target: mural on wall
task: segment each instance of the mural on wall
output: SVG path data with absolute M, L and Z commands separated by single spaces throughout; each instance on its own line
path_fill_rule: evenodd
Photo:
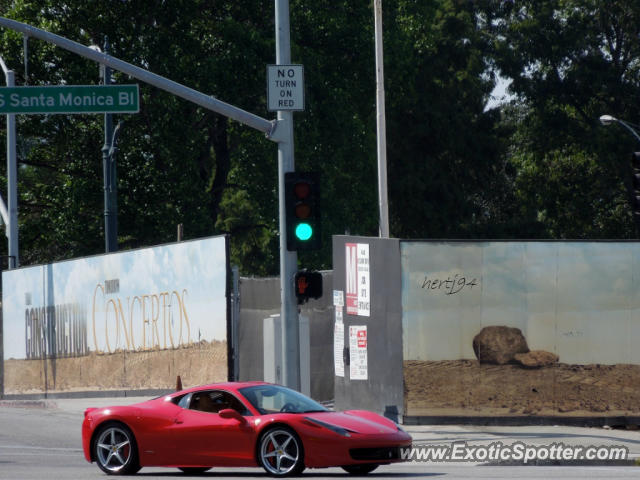
M 158 370 L 167 371 L 166 361 L 179 371 L 181 360 L 192 366 L 194 358 L 206 350 L 208 358 L 215 357 L 216 375 L 223 381 L 227 376 L 227 283 L 228 269 L 226 237 L 214 237 L 206 239 L 74 260 L 3 272 L 4 357 L 5 361 L 5 391 L 72 388 L 89 387 L 91 382 L 101 382 L 108 387 L 127 386 L 129 382 L 151 387 L 175 384 L 175 378 L 153 379 L 151 365 L 156 362 Z M 113 368 L 108 379 L 98 372 L 92 380 L 90 370 L 103 362 L 106 369 Z M 127 376 L 127 362 L 135 360 L 138 367 L 131 366 Z M 81 381 L 76 378 L 81 372 L 85 378 Z
M 640 338 L 640 243 L 615 242 L 401 242 L 404 376 L 406 393 L 406 415 L 458 414 L 465 415 L 531 415 L 623 415 L 640 413 L 640 350 L 634 347 L 633 338 Z

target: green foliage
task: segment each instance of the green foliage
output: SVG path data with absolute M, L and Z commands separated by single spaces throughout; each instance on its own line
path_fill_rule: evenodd
M 489 46 L 484 33 L 475 19 L 477 7 L 471 2 L 450 1 L 432 2 L 401 1 L 392 9 L 393 2 L 387 2 L 386 23 L 399 26 L 389 32 L 390 42 L 386 50 L 388 78 L 387 85 L 390 195 L 392 230 L 398 236 L 412 238 L 478 236 L 476 228 L 480 218 L 492 217 L 487 187 L 495 178 L 501 147 L 496 135 L 496 113 L 483 110 L 495 82 L 487 75 Z M 491 235 L 491 229 L 484 228 L 484 234 Z
M 536 212 L 539 236 L 555 238 L 627 238 L 634 235 L 629 201 L 630 191 L 630 151 L 639 148 L 632 136 L 618 126 L 602 127 L 597 120 L 604 113 L 634 122 L 639 120 L 637 106 L 640 99 L 640 5 L 636 2 L 591 0 L 492 2 L 485 12 L 493 41 L 495 66 L 507 77 L 513 80 L 510 89 L 516 96 L 517 107 L 504 109 L 504 121 L 514 130 L 510 152 L 510 163 L 518 173 L 516 185 L 518 202 L 530 212 Z
M 603 128 L 596 119 L 604 112 L 637 123 L 640 100 L 640 3 L 620 0 L 488 0 L 480 3 L 463 0 L 383 0 L 389 205 L 392 236 L 408 238 L 629 238 L 635 234 L 628 204 L 630 186 L 629 152 L 638 145 L 617 126 Z M 177 223 L 184 223 L 186 239 L 224 233 L 230 234 L 232 263 L 239 265 L 243 274 L 270 275 L 279 273 L 278 176 L 276 146 L 258 133 L 141 82 L 141 112 L 135 115 L 116 115 L 123 122 L 118 147 L 119 246 L 123 249 L 174 241 Z M 372 2 L 291 0 L 292 60 L 305 66 L 305 112 L 295 114 L 295 169 L 320 172 L 323 249 L 298 254 L 301 267 L 331 268 L 331 235 L 342 234 L 378 235 L 374 34 Z M 265 65 L 275 63 L 273 4 L 252 0 L 182 0 L 170 2 L 94 1 L 0 1 L 2 14 L 86 44 L 102 44 L 107 35 L 113 55 L 269 119 L 276 115 L 266 110 Z M 103 252 L 102 115 L 18 116 L 20 239 L 23 265 Z M 17 84 L 98 84 L 98 65 L 34 38 L 28 41 L 28 74 L 25 78 L 21 35 L 5 30 L 0 37 L 0 56 L 17 72 Z M 511 80 L 512 103 L 492 109 L 486 107 L 498 75 Z M 133 83 L 126 75 L 115 73 L 115 83 Z M 5 181 L 3 164 L 0 169 L 3 198 Z M 7 251 L 4 236 L 0 248 Z
M 322 251 L 298 252 L 299 264 L 309 268 L 331 268 L 331 236 L 337 234 L 378 235 L 377 176 L 375 149 L 375 72 L 373 34 L 373 12 L 367 2 L 356 2 L 341 0 L 322 0 L 312 3 L 296 0 L 291 3 L 293 58 L 305 66 L 305 112 L 295 115 L 296 171 L 318 171 L 321 195 Z
M 17 1 L 6 15 L 48 30 L 86 45 L 102 45 L 105 35 L 110 39 L 112 55 L 204 92 L 209 92 L 250 110 L 258 110 L 264 103 L 263 59 L 272 48 L 257 1 L 245 1 L 240 9 L 236 1 L 219 8 L 205 1 L 140 4 L 136 2 L 111 2 L 106 10 L 102 1 L 35 2 Z M 248 158 L 247 151 L 236 148 L 247 128 L 142 83 L 140 114 L 115 117 L 123 122 L 118 148 L 119 248 L 129 248 L 174 241 L 177 223 L 184 223 L 187 238 L 234 232 L 215 228 L 231 169 Z M 98 253 L 103 249 L 102 115 L 19 116 L 19 134 L 22 142 L 31 146 L 19 152 L 21 255 L 24 264 Z M 25 78 L 22 69 L 22 41 L 9 32 L 0 39 L 2 55 L 18 74 L 17 84 L 98 84 L 98 66 L 73 54 L 40 41 L 30 39 L 28 56 L 29 78 Z M 257 145 L 256 164 L 276 150 L 265 139 Z M 114 76 L 116 83 L 130 83 L 131 79 L 117 72 Z M 251 184 L 243 183 L 234 188 L 249 188 Z

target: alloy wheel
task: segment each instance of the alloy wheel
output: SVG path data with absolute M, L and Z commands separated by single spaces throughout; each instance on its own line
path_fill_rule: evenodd
M 99 467 L 108 474 L 122 474 L 131 473 L 139 467 L 136 468 L 137 458 L 133 436 L 127 428 L 122 426 L 110 425 L 101 431 L 95 443 L 95 454 Z
M 301 473 L 304 468 L 301 442 L 293 431 L 283 428 L 276 428 L 265 433 L 261 439 L 259 453 L 261 464 L 268 473 L 275 476 L 280 476 L 295 475 Z

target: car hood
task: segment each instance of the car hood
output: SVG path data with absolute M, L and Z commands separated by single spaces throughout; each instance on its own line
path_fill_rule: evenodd
M 372 412 L 364 411 L 357 411 L 336 412 L 317 412 L 301 414 L 301 416 L 313 419 L 343 428 L 353 433 L 368 434 L 394 433 L 398 431 L 397 426 L 389 420 Z

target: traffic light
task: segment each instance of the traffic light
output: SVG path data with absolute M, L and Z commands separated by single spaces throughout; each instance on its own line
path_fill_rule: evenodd
M 320 272 L 303 270 L 295 273 L 295 292 L 299 304 L 305 302 L 310 298 L 316 299 L 322 297 L 322 276 Z
M 631 160 L 632 162 L 632 184 L 633 188 L 632 205 L 632 210 L 635 217 L 640 216 L 640 152 L 633 152 Z
M 316 173 L 302 172 L 287 172 L 285 176 L 285 196 L 287 247 L 288 251 L 307 250 L 320 249 L 320 228 L 319 193 L 317 177 Z

